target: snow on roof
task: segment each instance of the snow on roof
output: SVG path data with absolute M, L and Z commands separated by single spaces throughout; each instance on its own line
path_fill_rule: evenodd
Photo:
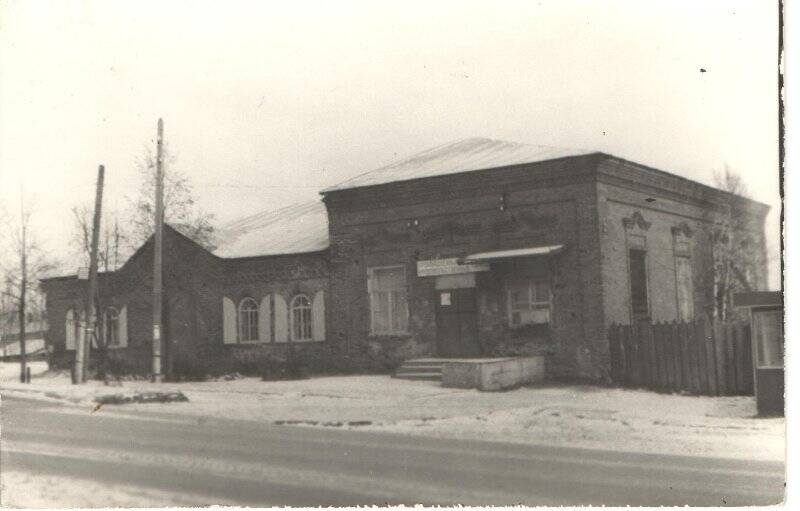
M 312 252 L 326 249 L 329 245 L 327 211 L 323 203 L 318 200 L 312 202 L 288 206 L 277 210 L 266 211 L 228 223 L 217 230 L 217 235 L 215 255 L 224 258 L 236 258 Z
M 384 184 L 392 182 L 481 170 L 589 154 L 593 151 L 524 144 L 484 138 L 468 138 L 436 147 L 422 152 L 403 160 L 360 175 L 324 190 L 323 193 L 352 188 Z
M 433 148 L 401 161 L 358 176 L 322 192 L 387 183 L 392 182 L 542 161 L 591 153 L 589 151 L 530 145 L 482 138 L 469 138 Z M 329 247 L 327 210 L 321 200 L 263 212 L 231 222 L 217 229 L 214 254 L 224 258 L 236 258 L 312 252 L 323 250 Z

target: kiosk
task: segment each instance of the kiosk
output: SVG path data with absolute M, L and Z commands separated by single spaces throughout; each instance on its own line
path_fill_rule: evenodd
M 781 292 L 747 292 L 734 295 L 734 306 L 748 309 L 751 327 L 754 368 L 754 387 L 759 415 L 784 415 L 784 341 L 783 298 Z

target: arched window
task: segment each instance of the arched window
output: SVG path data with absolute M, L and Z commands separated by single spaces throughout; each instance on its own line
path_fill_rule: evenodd
M 258 303 L 252 298 L 243 298 L 239 305 L 238 314 L 238 340 L 241 342 L 256 341 L 259 339 L 258 332 Z
M 312 306 L 310 301 L 306 295 L 297 295 L 292 299 L 291 306 L 291 329 L 293 341 L 304 341 L 312 339 Z
M 119 313 L 117 309 L 113 307 L 108 307 L 105 311 L 103 321 L 103 338 L 106 344 L 106 346 L 111 347 L 119 346 L 120 342 L 119 329 Z

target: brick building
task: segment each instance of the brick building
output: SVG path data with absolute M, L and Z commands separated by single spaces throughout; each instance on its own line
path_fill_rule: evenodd
M 766 287 L 764 220 L 769 207 L 677 176 L 599 152 L 565 150 L 482 139 L 469 139 L 441 146 L 322 191 L 323 201 L 260 215 L 224 227 L 218 249 L 210 254 L 171 228 L 165 230 L 165 330 L 168 373 L 179 374 L 195 366 L 210 370 L 256 366 L 266 357 L 280 355 L 290 346 L 331 356 L 335 353 L 359 353 L 367 360 L 397 362 L 415 356 L 466 357 L 484 355 L 545 354 L 550 375 L 602 379 L 609 374 L 607 327 L 612 322 L 683 320 L 705 312 L 714 299 L 714 227 L 736 210 L 756 242 L 742 249 L 752 251 L 752 267 L 746 269 L 754 288 Z M 99 302 L 112 312 L 100 314 L 112 358 L 130 371 L 147 372 L 150 343 L 151 244 L 147 243 L 119 271 L 101 277 Z M 44 281 L 54 359 L 67 363 L 71 356 L 67 324 L 73 326 L 80 283 L 72 276 Z

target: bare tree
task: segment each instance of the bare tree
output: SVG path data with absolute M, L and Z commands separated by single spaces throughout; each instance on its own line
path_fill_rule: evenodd
M 37 240 L 32 228 L 32 211 L 26 208 L 23 196 L 21 192 L 19 218 L 8 221 L 0 233 L 0 244 L 6 250 L 0 257 L 0 276 L 3 280 L 6 298 L 11 301 L 11 306 L 15 307 L 18 315 L 21 368 L 21 381 L 25 381 L 27 365 L 26 341 L 25 343 L 27 313 L 30 306 L 30 296 L 38 294 L 38 281 L 57 266 L 49 259 Z
M 176 168 L 177 159 L 165 143 L 163 150 L 164 188 L 164 220 L 168 223 L 196 242 L 208 249 L 214 249 L 213 236 L 214 232 L 213 215 L 202 210 L 196 203 L 193 193 L 193 189 L 190 178 Z M 140 176 L 140 185 L 137 196 L 131 200 L 130 230 L 128 240 L 132 248 L 138 248 L 153 232 L 155 185 L 155 155 L 151 148 L 147 147 L 144 156 L 136 163 Z
M 113 215 L 113 219 L 109 221 L 102 221 L 100 244 L 98 248 L 98 268 L 106 272 L 116 270 L 126 258 L 130 250 L 126 244 L 127 235 L 124 229 L 120 227 L 120 223 L 116 215 Z M 74 206 L 71 210 L 73 218 L 73 231 L 71 243 L 80 255 L 82 265 L 88 268 L 91 250 L 92 211 L 90 207 L 84 206 Z
M 737 292 L 752 290 L 762 285 L 765 277 L 762 273 L 766 263 L 763 242 L 762 231 L 755 226 L 752 211 L 733 200 L 729 200 L 723 212 L 717 216 L 712 236 L 713 242 L 714 286 L 714 316 L 724 321 L 730 318 L 733 311 L 733 295 Z M 723 172 L 714 174 L 714 183 L 717 188 L 743 198 L 750 198 L 749 191 L 741 176 L 726 166 Z

